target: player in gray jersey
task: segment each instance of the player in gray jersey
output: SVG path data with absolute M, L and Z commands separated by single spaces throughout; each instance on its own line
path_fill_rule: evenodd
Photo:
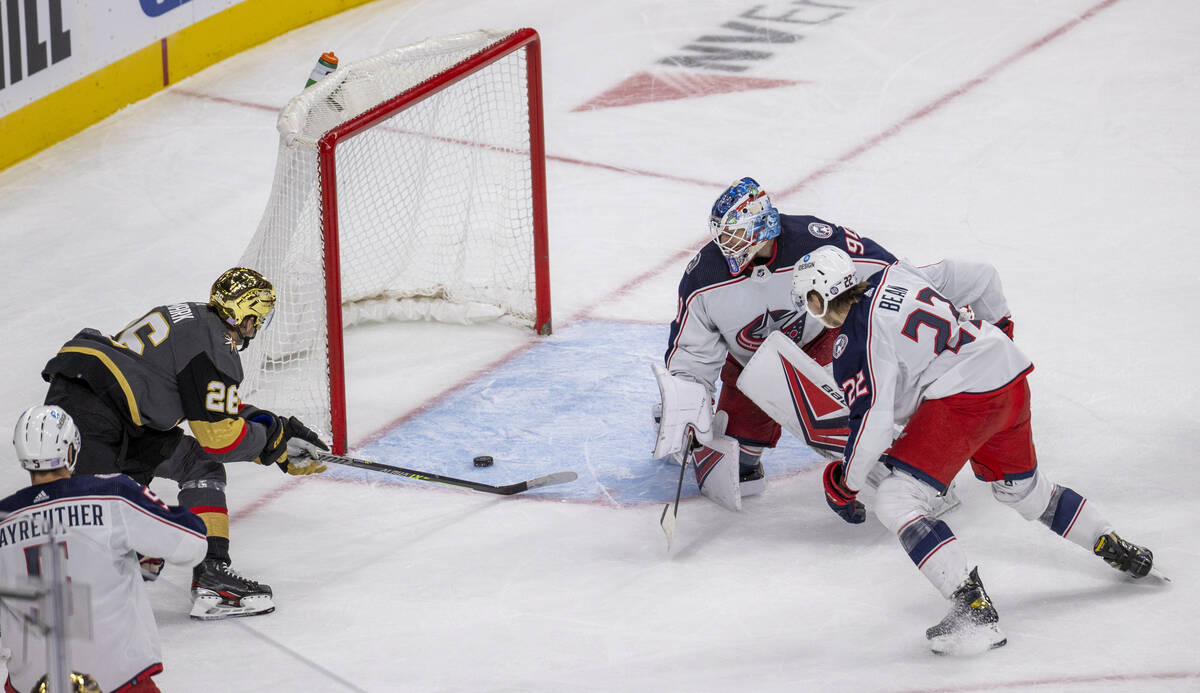
M 295 417 L 281 416 L 243 404 L 238 392 L 243 376 L 239 353 L 269 323 L 274 313 L 275 291 L 270 282 L 253 269 L 233 268 L 222 274 L 212 286 L 209 303 L 187 302 L 156 306 L 111 337 L 89 327 L 74 335 L 45 366 L 42 375 L 50 384 L 45 403 L 60 406 L 73 417 L 85 440 L 78 464 L 79 473 L 124 473 L 145 486 L 156 476 L 175 480 L 179 485 L 179 501 L 205 521 L 209 546 L 206 558 L 194 569 L 193 590 L 196 600 L 191 616 L 204 619 L 269 612 L 274 609 L 270 586 L 245 578 L 230 569 L 228 512 L 225 497 L 225 462 L 253 461 L 266 465 L 276 464 L 286 473 L 303 475 L 323 471 L 325 467 L 305 457 L 296 462 L 289 455 L 289 446 L 328 449 L 318 436 Z M 148 578 L 155 576 L 162 562 L 151 556 L 144 561 Z M 178 425 L 186 420 L 192 435 L 188 437 Z

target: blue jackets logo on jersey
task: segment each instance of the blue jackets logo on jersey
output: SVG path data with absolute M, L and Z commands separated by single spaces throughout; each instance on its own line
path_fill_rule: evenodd
M 738 345 L 750 351 L 755 351 L 771 332 L 778 331 L 782 332 L 790 339 L 794 341 L 801 339 L 806 313 L 798 313 L 794 310 L 767 310 L 762 314 L 739 330 L 736 337 Z
M 829 224 L 817 222 L 811 222 L 808 226 L 809 233 L 813 236 L 820 239 L 826 239 L 831 237 L 833 233 L 833 229 Z
M 839 358 L 844 351 L 849 341 L 847 336 L 843 334 L 839 334 L 834 343 L 832 350 L 833 358 L 835 359 Z

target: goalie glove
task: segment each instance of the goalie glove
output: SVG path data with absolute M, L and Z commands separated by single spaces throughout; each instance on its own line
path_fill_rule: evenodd
M 856 499 L 857 491 L 852 491 L 845 485 L 843 462 L 839 459 L 828 464 L 823 473 L 823 481 L 827 503 L 831 509 L 847 522 L 853 524 L 863 523 L 865 519 L 865 506 Z

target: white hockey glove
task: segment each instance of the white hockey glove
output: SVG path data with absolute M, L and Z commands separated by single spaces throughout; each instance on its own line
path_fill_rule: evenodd
M 304 439 L 296 437 L 289 440 L 287 444 L 287 466 L 285 471 L 290 475 L 308 475 L 322 473 L 328 468 L 319 458 L 320 452 L 329 450 L 322 442 L 320 447 Z
M 711 437 L 713 415 L 711 398 L 704 385 L 698 382 L 669 374 L 661 363 L 653 363 L 652 369 L 659 387 L 661 403 L 659 413 L 657 440 L 652 455 L 654 459 L 661 459 L 684 451 L 690 440 L 689 433 L 694 431 L 701 442 L 707 442 Z

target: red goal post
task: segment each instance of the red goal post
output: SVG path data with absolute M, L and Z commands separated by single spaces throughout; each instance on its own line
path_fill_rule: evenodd
M 347 447 L 344 329 L 354 323 L 385 320 L 424 319 L 458 322 L 497 320 L 551 333 L 544 146 L 539 35 L 529 28 L 512 31 L 481 31 L 435 38 L 344 65 L 294 98 L 279 116 L 280 148 L 270 200 L 241 264 L 257 269 L 277 286 L 277 316 L 244 354 L 243 396 L 258 406 L 297 416 L 331 440 L 335 454 Z

